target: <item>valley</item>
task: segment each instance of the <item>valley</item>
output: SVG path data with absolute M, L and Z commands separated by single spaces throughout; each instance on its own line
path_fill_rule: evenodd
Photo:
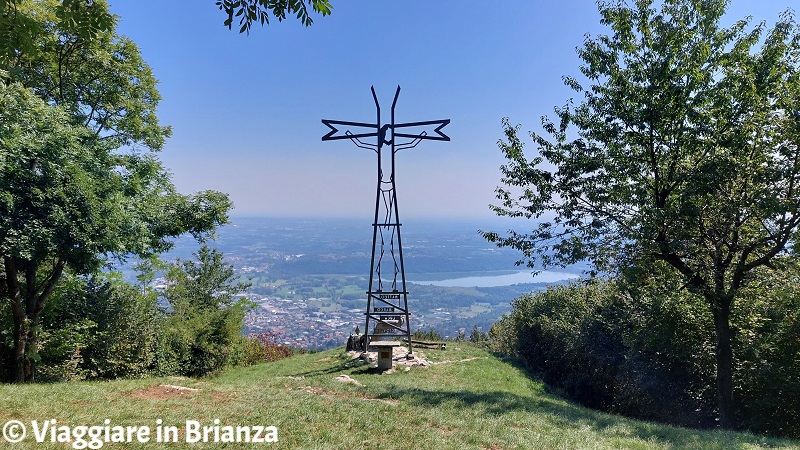
M 224 253 L 241 278 L 253 283 L 247 297 L 258 306 L 245 318 L 245 333 L 277 332 L 287 344 L 305 348 L 323 349 L 343 345 L 351 332 L 363 325 L 370 258 L 372 229 L 368 221 L 338 219 L 234 218 L 231 224 L 220 229 L 218 238 L 211 244 Z M 403 229 L 404 253 L 412 330 L 435 330 L 443 336 L 452 338 L 461 333 L 469 334 L 473 326 L 487 332 L 492 323 L 509 310 L 512 299 L 532 291 L 544 289 L 548 283 L 560 282 L 578 272 L 542 272 L 540 281 L 514 264 L 518 257 L 515 251 L 497 248 L 482 239 L 478 232 L 480 224 L 464 222 L 411 221 Z M 162 259 L 189 258 L 198 245 L 189 237 L 177 240 L 175 248 Z M 531 281 L 502 285 L 507 280 L 516 281 Z

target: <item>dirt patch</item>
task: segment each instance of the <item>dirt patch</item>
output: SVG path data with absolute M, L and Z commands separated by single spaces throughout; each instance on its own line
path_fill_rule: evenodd
M 220 403 L 227 402 L 235 396 L 235 392 L 227 392 L 213 391 L 208 393 L 215 402 Z
M 156 400 L 161 400 L 184 397 L 189 397 L 200 391 L 199 389 L 173 385 L 158 385 L 141 389 L 128 393 L 129 397 L 137 399 Z

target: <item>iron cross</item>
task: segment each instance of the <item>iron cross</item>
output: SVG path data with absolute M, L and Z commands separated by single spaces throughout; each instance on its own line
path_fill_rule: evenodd
M 395 109 L 401 86 L 397 87 L 391 110 L 391 123 L 381 124 L 381 110 L 374 87 L 372 85 L 371 90 L 377 111 L 377 123 L 368 123 L 322 119 L 322 123 L 331 130 L 322 137 L 322 141 L 348 139 L 355 143 L 359 147 L 372 149 L 377 152 L 385 145 L 393 146 L 393 151 L 414 147 L 422 140 L 448 141 L 451 139 L 440 130 L 450 123 L 449 119 L 403 123 L 395 124 Z M 437 126 L 431 131 L 436 135 L 430 135 L 424 130 L 416 134 L 412 134 L 408 132 L 397 132 L 414 127 L 430 127 Z M 360 139 L 369 137 L 377 137 L 377 145 L 364 142 Z M 396 138 L 408 138 L 412 141 L 397 145 Z M 336 134 L 340 132 L 340 127 L 345 128 L 344 134 Z M 354 134 L 350 129 L 357 129 Z

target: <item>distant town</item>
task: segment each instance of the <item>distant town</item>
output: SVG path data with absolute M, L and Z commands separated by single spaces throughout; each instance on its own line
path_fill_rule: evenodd
M 245 295 L 257 306 L 245 318 L 245 333 L 274 332 L 288 345 L 311 349 L 325 349 L 345 344 L 349 335 L 357 329 L 363 329 L 369 266 L 369 227 L 353 221 L 336 221 L 277 219 L 240 219 L 222 229 L 215 245 L 235 268 L 239 277 L 253 284 Z M 514 264 L 517 256 L 513 251 L 498 249 L 478 236 L 479 224 L 426 223 L 416 228 L 410 227 L 404 235 L 406 266 L 412 270 L 407 278 L 419 283 L 408 283 L 412 330 L 433 330 L 445 337 L 454 337 L 461 333 L 469 334 L 473 326 L 486 332 L 493 322 L 509 310 L 512 299 L 547 286 L 531 277 L 529 283 L 483 287 L 467 286 L 441 286 L 422 283 L 445 279 L 481 276 L 491 277 L 520 271 Z M 175 250 L 165 259 L 190 258 L 196 244 L 189 239 L 178 241 Z
M 305 348 L 329 348 L 345 344 L 348 337 L 359 325 L 363 328 L 359 315 L 365 311 L 358 309 L 354 309 L 343 312 L 334 312 L 326 314 L 319 311 L 309 312 L 309 302 L 320 300 L 312 297 L 308 301 L 279 298 L 266 298 L 255 300 L 259 307 L 245 317 L 245 331 L 251 333 L 257 333 L 265 331 L 272 331 L 283 337 L 283 344 Z
M 314 304 L 332 299 L 311 297 L 305 300 L 296 300 L 277 297 L 256 298 L 252 294 L 249 298 L 259 306 L 245 317 L 245 333 L 255 333 L 270 331 L 276 333 L 283 338 L 283 344 L 312 349 L 322 349 L 344 345 L 349 337 L 356 329 L 363 330 L 365 308 L 354 308 L 341 311 L 323 312 L 316 309 Z M 454 328 L 450 322 L 452 314 L 443 308 L 436 308 L 421 314 L 412 313 L 412 330 L 425 329 L 433 329 L 448 337 L 456 336 L 459 332 L 466 333 L 470 331 L 464 326 Z M 476 322 L 474 326 L 483 331 L 488 331 L 487 325 Z M 363 302 L 366 306 L 366 295 Z

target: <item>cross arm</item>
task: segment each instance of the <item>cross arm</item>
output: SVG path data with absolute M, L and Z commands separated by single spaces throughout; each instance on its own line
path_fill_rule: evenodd
M 378 135 L 378 125 L 358 122 L 342 121 L 336 120 L 322 119 L 322 123 L 327 126 L 330 130 L 327 134 L 322 137 L 322 141 L 359 138 L 368 137 L 373 137 Z M 374 132 L 351 133 L 349 129 L 344 134 L 336 135 L 341 130 L 336 126 L 341 127 L 374 129 Z
M 395 131 L 393 135 L 395 137 L 418 139 L 445 141 L 450 141 L 449 137 L 440 130 L 450 123 L 450 119 L 443 119 L 441 120 L 426 121 L 395 124 L 394 128 Z M 397 132 L 397 129 L 424 126 L 428 126 L 430 125 L 439 125 L 433 131 L 437 135 L 427 135 L 426 133 L 416 134 L 403 133 Z

